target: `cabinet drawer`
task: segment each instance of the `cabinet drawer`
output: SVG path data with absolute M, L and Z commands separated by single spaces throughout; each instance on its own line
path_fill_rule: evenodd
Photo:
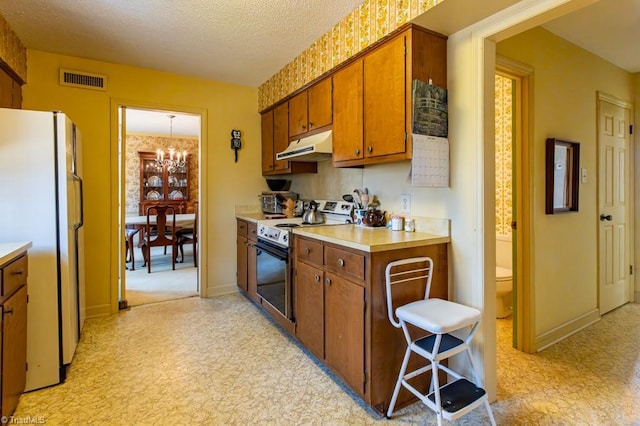
M 241 220 L 237 220 L 237 234 L 240 235 L 246 236 L 248 231 L 248 223 L 245 221 Z
M 16 289 L 26 283 L 27 279 L 27 273 L 28 269 L 27 256 L 24 256 L 5 266 L 2 270 L 2 291 L 1 295 L 4 296 L 12 293 Z
M 257 241 L 257 223 L 249 222 L 247 225 L 247 235 L 249 240 L 253 241 Z
M 353 277 L 360 280 L 364 280 L 364 272 L 365 260 L 363 255 L 343 250 L 333 247 L 325 247 L 325 265 L 329 268 L 339 273 Z
M 299 238 L 295 241 L 297 242 L 295 250 L 296 250 L 296 256 L 297 260 L 303 261 L 317 265 L 322 267 L 323 261 L 323 247 L 321 243 Z

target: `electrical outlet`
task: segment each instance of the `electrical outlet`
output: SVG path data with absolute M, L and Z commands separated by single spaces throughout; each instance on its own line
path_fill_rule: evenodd
M 410 214 L 411 210 L 411 195 L 409 194 L 401 194 L 400 198 L 401 204 L 401 213 L 406 214 Z

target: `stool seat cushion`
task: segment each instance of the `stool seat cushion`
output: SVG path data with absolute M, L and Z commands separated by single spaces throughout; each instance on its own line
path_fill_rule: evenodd
M 477 309 L 456 303 L 440 299 L 434 298 L 417 301 L 407 304 L 397 308 L 396 313 L 397 317 L 406 322 L 433 333 L 441 334 L 446 333 L 472 325 L 481 320 L 481 312 Z

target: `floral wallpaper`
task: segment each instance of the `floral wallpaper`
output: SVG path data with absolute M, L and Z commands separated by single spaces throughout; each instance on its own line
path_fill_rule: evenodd
M 168 153 L 169 147 L 181 151 L 185 150 L 190 154 L 189 169 L 189 201 L 196 201 L 198 196 L 198 163 L 199 142 L 198 138 L 183 138 L 175 137 L 171 138 L 164 136 L 134 135 L 128 134 L 126 138 L 125 151 L 126 149 L 125 180 L 125 215 L 139 215 L 140 191 L 140 158 L 137 152 L 156 152 L 159 148 Z
M 363 3 L 337 24 L 281 70 L 260 86 L 258 90 L 258 109 L 261 111 L 273 105 L 293 92 L 327 72 L 391 32 L 444 0 L 365 0 Z
M 26 49 L 15 33 L 11 29 L 3 17 L 0 14 L 0 61 L 5 62 L 25 83 L 27 76 L 27 60 Z
M 496 225 L 496 234 L 503 236 L 511 236 L 512 208 L 512 156 L 513 130 L 513 80 L 496 74 L 495 81 L 495 155 Z

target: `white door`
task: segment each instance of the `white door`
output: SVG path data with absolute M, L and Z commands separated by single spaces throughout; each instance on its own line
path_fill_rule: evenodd
M 630 301 L 631 269 L 631 242 L 629 226 L 631 201 L 629 188 L 630 178 L 629 158 L 630 134 L 630 108 L 624 104 L 600 95 L 598 100 L 599 180 L 599 296 L 600 313 L 603 314 Z

